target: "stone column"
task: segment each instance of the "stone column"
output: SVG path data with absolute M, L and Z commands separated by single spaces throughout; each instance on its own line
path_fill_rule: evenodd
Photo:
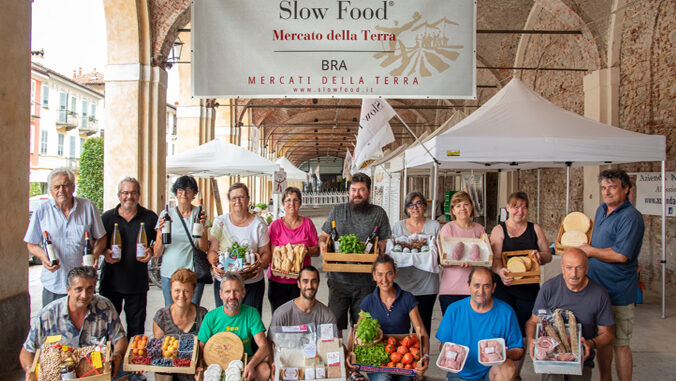
M 0 5 L 0 34 L 12 37 L 4 39 L 3 67 L 0 71 L 0 128 L 2 135 L 0 142 L 0 161 L 6 165 L 3 170 L 6 185 L 0 195 L 4 218 L 0 219 L 0 268 L 4 269 L 0 282 L 0 327 L 2 327 L 0 353 L 0 375 L 18 367 L 18 356 L 22 345 L 27 335 L 30 317 L 30 306 L 28 290 L 27 249 L 23 238 L 28 221 L 30 103 L 30 73 L 31 61 L 30 54 L 31 2 L 20 0 L 5 0 Z

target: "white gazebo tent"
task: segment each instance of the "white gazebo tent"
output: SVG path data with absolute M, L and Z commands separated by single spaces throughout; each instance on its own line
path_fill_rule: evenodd
M 307 181 L 307 173 L 299 169 L 294 165 L 285 157 L 281 157 L 274 162 L 279 165 L 282 170 L 283 168 L 287 176 L 286 175 L 287 180 L 296 181 Z
M 202 178 L 211 178 L 213 189 L 218 189 L 215 177 L 226 176 L 241 176 L 268 175 L 272 176 L 275 171 L 279 170 L 279 165 L 268 160 L 244 148 L 218 139 L 206 143 L 187 151 L 171 156 L 167 158 L 167 173 L 177 175 L 190 175 Z M 219 194 L 215 192 L 218 212 L 221 213 L 221 202 Z
M 647 161 L 662 161 L 662 197 L 664 201 L 666 146 L 666 138 L 661 135 L 647 135 L 618 128 L 589 119 L 556 106 L 530 89 L 518 79 L 514 78 L 485 104 L 448 131 L 423 143 L 440 164 L 428 155 L 422 146 L 416 146 L 406 151 L 404 165 L 408 168 L 432 168 L 435 177 L 437 168 L 454 169 L 478 169 L 487 170 L 527 168 L 584 166 Z M 663 201 L 662 224 L 662 269 L 663 295 L 662 316 L 664 316 L 665 260 L 665 206 Z

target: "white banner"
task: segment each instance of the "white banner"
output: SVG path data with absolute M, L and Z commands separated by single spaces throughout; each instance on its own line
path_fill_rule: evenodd
M 362 98 L 366 97 L 475 99 L 476 95 L 475 23 L 476 13 L 475 0 L 396 0 L 291 0 L 269 1 L 219 0 L 193 0 L 191 16 L 192 58 L 192 96 L 206 98 L 264 98 L 285 97 L 308 98 L 331 97 Z
M 358 132 L 354 154 L 353 169 L 353 173 L 359 172 L 361 167 L 364 162 L 370 159 L 386 145 L 394 141 L 394 135 L 388 121 L 397 114 L 385 99 L 362 99 L 361 113 Z
M 348 180 L 348 182 L 351 178 L 351 177 L 352 155 L 349 150 L 350 149 L 346 149 L 346 154 L 343 165 L 342 177 Z
M 647 172 L 645 173 L 634 173 L 630 174 L 636 185 L 636 192 L 634 205 L 642 214 L 662 216 L 662 184 L 661 173 L 657 172 Z M 676 172 L 666 172 L 666 197 L 665 201 L 666 207 L 666 215 L 672 217 L 676 216 Z
M 287 177 L 286 172 L 282 169 L 278 170 L 280 171 L 275 171 L 273 175 L 273 190 L 272 194 L 281 194 L 287 186 Z

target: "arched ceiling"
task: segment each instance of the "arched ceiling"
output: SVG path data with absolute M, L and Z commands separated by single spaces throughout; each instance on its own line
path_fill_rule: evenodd
M 629 0 L 477 0 L 477 100 L 395 99 L 388 100 L 405 122 L 419 135 L 437 128 L 458 110 L 468 114 L 484 103 L 515 75 L 554 102 L 575 112 L 582 112 L 582 78 L 587 72 L 605 67 L 614 6 L 620 7 Z M 241 117 L 250 111 L 252 123 L 261 128 L 261 135 L 268 149 L 298 165 L 308 159 L 323 156 L 345 157 L 346 147 L 352 151 L 362 102 L 358 99 L 321 99 L 237 99 L 237 115 Z M 154 44 L 154 56 L 166 57 L 179 29 L 189 18 L 188 1 L 182 0 L 163 16 L 153 18 L 154 23 L 163 29 L 154 32 L 154 38 L 164 36 L 163 40 Z M 393 149 L 402 144 L 411 143 L 413 139 L 399 120 L 391 120 L 396 141 L 385 149 Z M 168 0 L 149 0 L 149 9 L 165 9 Z

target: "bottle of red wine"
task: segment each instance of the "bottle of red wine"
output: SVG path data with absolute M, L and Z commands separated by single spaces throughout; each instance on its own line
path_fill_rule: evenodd
M 374 248 L 374 246 L 377 234 L 379 227 L 376 225 L 373 231 L 370 236 L 369 236 L 365 242 L 365 247 L 364 254 L 369 254 Z
M 56 265 L 60 262 L 59 261 L 56 255 L 56 251 L 53 245 L 50 237 L 48 232 L 47 231 L 43 231 L 44 243 L 44 247 L 49 259 L 51 263 L 51 265 Z
M 164 214 L 163 219 L 164 217 L 164 224 L 162 230 L 162 243 L 163 245 L 167 245 L 171 244 L 172 238 L 171 232 L 172 224 L 172 220 L 169 213 L 168 205 L 165 205 Z
M 339 235 L 336 228 L 336 224 L 335 220 L 332 220 L 332 226 L 330 234 L 331 240 L 333 244 L 333 248 L 335 253 L 339 253 L 339 243 L 338 238 L 339 240 Z
M 198 210 L 193 220 L 192 232 L 192 236 L 195 238 L 199 238 L 202 236 L 203 232 L 203 226 L 200 222 L 201 215 L 203 210 L 203 202 L 202 198 L 200 198 Z

